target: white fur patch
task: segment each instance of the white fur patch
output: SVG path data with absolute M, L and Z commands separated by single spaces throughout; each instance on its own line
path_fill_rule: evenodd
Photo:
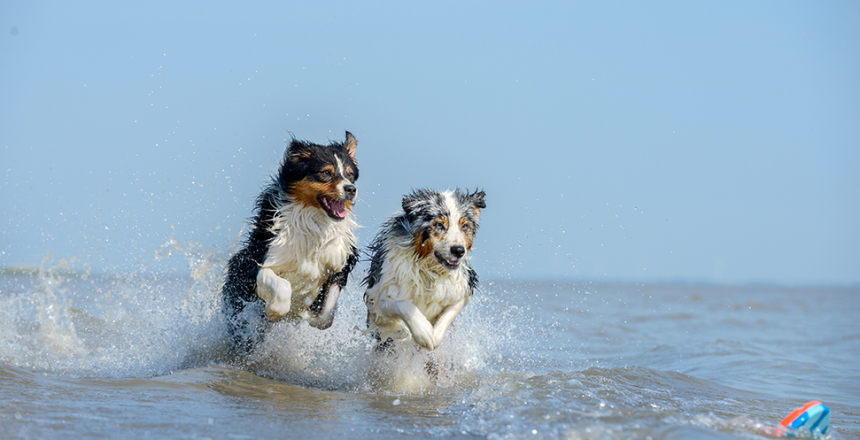
M 342 162 L 339 157 L 335 156 L 335 159 L 337 167 L 337 171 L 339 175 L 344 176 L 345 176 L 345 171 L 344 166 Z
M 368 280 L 365 300 L 368 311 L 368 332 L 377 330 L 382 342 L 390 337 L 402 342 L 410 341 L 428 350 L 434 350 L 441 345 L 447 329 L 471 299 L 473 275 L 469 264 L 472 235 L 464 232 L 460 223 L 464 218 L 470 221 L 470 227 L 477 227 L 477 211 L 472 219 L 474 205 L 465 201 L 463 195 L 456 191 L 437 192 L 430 190 L 418 190 L 403 198 L 403 209 L 386 223 L 372 246 L 375 254 Z
M 339 157 L 335 157 L 338 175 L 343 177 L 340 181 L 337 186 L 338 194 L 338 198 L 342 200 L 348 198 L 344 189 L 345 185 L 350 185 L 354 184 L 350 180 L 346 178 L 346 171 L 345 167 L 343 163 Z
M 460 220 L 463 216 L 458 207 L 452 191 L 447 191 L 442 193 L 446 210 L 449 213 L 448 218 L 448 228 L 444 235 L 444 239 L 437 242 L 435 250 L 447 259 L 456 259 L 450 252 L 451 247 L 457 245 L 465 247 L 465 237 L 459 226 Z
M 465 305 L 471 299 L 467 275 L 462 264 L 458 269 L 450 270 L 445 268 L 431 255 L 425 258 L 417 258 L 413 248 L 400 246 L 392 240 L 385 244 L 388 248 L 387 257 L 383 264 L 380 280 L 366 292 L 369 323 L 368 332 L 379 328 L 382 341 L 390 337 L 400 340 L 410 339 L 412 335 L 406 323 L 400 318 L 379 308 L 386 301 L 408 300 L 433 324 L 445 310 L 461 302 Z M 467 254 L 462 260 L 469 259 Z
M 309 318 L 309 306 L 319 293 L 322 286 L 330 276 L 340 271 L 346 263 L 356 242 L 353 230 L 357 225 L 350 212 L 342 221 L 334 221 L 321 209 L 293 203 L 282 203 L 277 211 L 271 231 L 275 236 L 271 242 L 262 268 L 271 269 L 276 275 L 289 281 L 292 287 L 291 307 L 286 317 L 296 319 Z

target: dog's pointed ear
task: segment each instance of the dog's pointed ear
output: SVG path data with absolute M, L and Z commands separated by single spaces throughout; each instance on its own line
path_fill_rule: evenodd
M 295 139 L 293 139 L 290 144 L 285 154 L 285 159 L 292 163 L 297 163 L 305 159 L 309 158 L 312 154 L 312 152 L 309 144 Z
M 468 195 L 467 197 L 470 201 L 476 208 L 481 209 L 486 208 L 485 197 L 485 193 L 483 190 L 479 191 L 477 190 L 473 193 Z
M 357 139 L 348 131 L 346 131 L 346 138 L 344 144 L 343 144 L 347 151 L 350 157 L 354 160 L 356 159 Z

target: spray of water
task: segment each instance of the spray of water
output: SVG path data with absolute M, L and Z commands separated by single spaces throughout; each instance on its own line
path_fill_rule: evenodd
M 300 387 L 388 397 L 405 405 L 428 396 L 440 413 L 457 414 L 455 426 L 435 428 L 443 436 L 466 433 L 491 438 L 545 437 L 550 438 L 643 438 L 656 432 L 666 437 L 691 432 L 683 427 L 769 436 L 770 426 L 744 414 L 750 404 L 745 393 L 680 374 L 641 367 L 589 367 L 577 372 L 572 354 L 559 357 L 551 346 L 570 325 L 544 322 L 525 305 L 517 306 L 501 299 L 523 293 L 499 290 L 528 288 L 485 285 L 454 323 L 441 347 L 434 351 L 406 351 L 390 357 L 376 355 L 374 339 L 364 334 L 366 314 L 356 276 L 342 295 L 334 325 L 324 332 L 301 323 L 276 322 L 261 347 L 248 358 L 234 359 L 228 353 L 226 324 L 222 315 L 220 294 L 226 256 L 206 252 L 193 243 L 183 244 L 172 238 L 156 251 L 157 260 L 178 256 L 189 266 L 190 275 L 140 273 L 99 275 L 71 270 L 69 261 L 46 258 L 37 271 L 0 276 L 0 363 L 56 376 L 89 377 L 151 377 L 199 367 L 235 367 Z
M 404 352 L 397 356 L 379 356 L 375 351 L 375 341 L 364 333 L 366 317 L 361 288 L 354 276 L 341 298 L 334 326 L 323 332 L 304 323 L 275 322 L 264 343 L 247 359 L 232 359 L 227 350 L 226 323 L 222 315 L 220 294 L 226 257 L 207 252 L 195 243 L 184 244 L 172 237 L 155 251 L 156 261 L 179 256 L 188 264 L 190 275 L 135 273 L 94 275 L 72 271 L 64 259 L 55 265 L 49 256 L 36 273 L 3 278 L 11 284 L 0 297 L 0 358 L 4 363 L 53 374 L 83 377 L 150 377 L 194 367 L 216 364 L 229 364 L 298 385 L 324 389 L 402 393 L 426 393 L 456 385 L 476 383 L 480 374 L 502 370 L 508 362 L 495 353 L 517 351 L 511 344 L 519 344 L 523 311 L 494 301 L 490 292 L 479 293 L 451 328 L 443 346 L 433 352 Z M 428 375 L 427 365 L 431 362 L 439 368 L 435 375 Z
M 54 265 L 50 256 L 44 259 L 39 271 L 4 277 L 4 287 L 0 296 L 0 331 L 4 336 L 0 342 L 0 360 L 10 365 L 62 375 L 85 377 L 142 377 L 164 374 L 223 357 L 225 351 L 224 324 L 217 296 L 211 293 L 218 288 L 220 265 L 212 256 L 171 242 L 165 244 L 186 255 L 193 266 L 191 278 L 166 274 L 118 273 L 96 275 L 72 271 L 65 259 Z

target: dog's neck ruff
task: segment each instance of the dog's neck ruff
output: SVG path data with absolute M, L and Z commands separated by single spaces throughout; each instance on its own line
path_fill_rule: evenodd
M 278 204 L 271 229 L 274 236 L 270 244 L 263 266 L 271 268 L 279 275 L 292 282 L 299 281 L 317 281 L 339 271 L 345 264 L 356 243 L 356 239 L 353 230 L 357 225 L 350 212 L 343 220 L 333 220 L 321 209 L 281 199 Z M 325 279 L 317 283 L 311 282 L 318 288 Z M 301 286 L 294 285 L 294 289 Z

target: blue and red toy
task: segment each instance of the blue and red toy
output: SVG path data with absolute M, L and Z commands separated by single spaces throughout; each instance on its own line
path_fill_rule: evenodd
M 780 426 L 786 429 L 781 435 L 788 437 L 810 436 L 817 437 L 826 434 L 830 420 L 830 409 L 819 401 L 811 401 L 793 411 L 780 422 Z

